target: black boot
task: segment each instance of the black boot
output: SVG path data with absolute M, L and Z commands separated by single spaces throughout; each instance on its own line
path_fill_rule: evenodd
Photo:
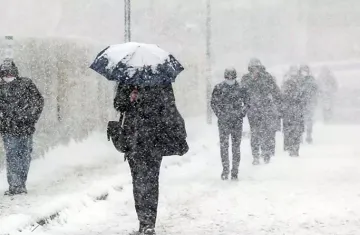
M 23 186 L 18 187 L 17 192 L 19 194 L 27 194 L 27 192 L 28 194 L 27 189 L 25 185 L 21 185 Z
M 150 226 L 146 226 L 143 231 L 142 234 L 143 235 L 156 235 L 156 233 L 154 227 Z
M 11 186 L 10 185 L 9 190 L 5 191 L 4 195 L 7 196 L 11 196 L 20 195 L 27 194 L 27 190 L 25 186 Z
M 143 223 L 140 222 L 139 228 L 138 231 L 131 232 L 129 235 L 142 235 L 144 234 L 144 230 L 147 226 Z
M 9 190 L 5 191 L 4 195 L 7 196 L 11 196 L 15 195 L 15 189 L 12 187 L 10 187 Z
M 291 151 L 290 152 L 290 157 L 299 157 L 299 151 L 293 150 Z
M 238 180 L 238 170 L 236 169 L 232 169 L 231 176 L 231 180 L 236 181 Z
M 266 155 L 265 157 L 264 155 L 264 160 L 265 164 L 269 164 L 270 163 L 270 159 L 271 159 L 270 155 Z
M 221 175 L 221 179 L 224 180 L 228 180 L 229 175 L 229 171 L 225 169 L 224 169 Z
M 261 164 L 260 163 L 260 161 L 258 157 L 255 157 L 252 163 L 254 166 L 257 165 Z

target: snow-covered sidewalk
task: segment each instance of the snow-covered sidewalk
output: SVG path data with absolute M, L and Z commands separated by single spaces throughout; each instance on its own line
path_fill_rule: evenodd
M 114 165 L 116 165 L 123 160 L 119 154 L 110 147 L 112 146 L 105 142 L 100 134 L 95 134 L 82 143 L 71 143 L 67 146 L 61 146 L 49 152 L 45 158 L 34 160 L 32 163 L 29 175 L 28 188 L 29 194 L 25 196 L 7 197 L 3 196 L 3 192 L 7 189 L 6 177 L 5 172 L 1 172 L 0 177 L 0 234 L 5 234 L 17 229 L 24 229 L 33 223 L 49 216 L 65 208 L 75 201 L 84 199 L 84 195 L 88 195 L 88 197 L 95 197 L 106 194 L 107 190 L 106 185 L 95 184 L 101 181 L 108 182 L 108 177 L 116 174 Z
M 357 234 L 360 228 L 360 151 L 358 144 L 360 133 L 360 126 L 326 126 L 318 125 L 315 130 L 315 145 L 303 147 L 300 158 L 290 158 L 281 151 L 282 143 L 279 135 L 277 155 L 270 164 L 252 167 L 249 140 L 245 139 L 242 144 L 242 158 L 239 182 L 224 182 L 220 180 L 221 170 L 216 126 L 207 127 L 199 122 L 191 122 L 188 126 L 191 151 L 186 157 L 166 157 L 162 166 L 159 213 L 157 230 L 159 235 L 180 234 L 212 234 L 220 235 L 255 234 L 259 235 L 276 234 L 310 235 L 327 234 L 346 235 Z M 43 160 L 34 161 L 29 181 L 29 195 L 9 201 L 0 198 L 0 234 L 16 234 L 20 224 L 24 230 L 22 234 L 26 233 L 59 235 L 72 234 L 127 234 L 137 228 L 136 214 L 133 208 L 131 181 L 128 168 L 121 158 L 102 137 L 94 136 L 82 144 L 74 144 Z M 35 219 L 58 211 L 55 218 L 44 226 L 34 227 L 25 227 Z M 107 200 L 95 200 L 98 194 L 108 194 Z M 3 189 L 3 181 L 0 181 L 0 194 Z

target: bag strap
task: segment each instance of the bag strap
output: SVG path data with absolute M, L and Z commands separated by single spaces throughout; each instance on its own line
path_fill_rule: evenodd
M 126 112 L 125 112 L 121 114 L 122 116 L 121 126 L 123 129 L 125 120 L 126 114 Z

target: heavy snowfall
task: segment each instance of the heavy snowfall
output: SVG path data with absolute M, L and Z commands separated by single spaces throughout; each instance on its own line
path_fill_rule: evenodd
M 131 1 L 131 39 L 136 42 L 156 44 L 176 57 L 185 68 L 173 84 L 177 107 L 185 122 L 189 151 L 182 156 L 167 156 L 163 158 L 159 182 L 159 201 L 155 230 L 158 235 L 186 234 L 233 235 L 241 234 L 276 235 L 283 234 L 306 235 L 358 235 L 360 227 L 360 152 L 358 147 L 360 136 L 359 116 L 360 76 L 359 11 L 360 3 L 354 0 L 333 1 L 291 0 L 200 1 L 186 0 L 150 0 L 146 1 Z M 17 65 L 20 75 L 31 78 L 45 100 L 43 112 L 36 126 L 31 163 L 27 183 L 27 194 L 7 196 L 3 194 L 9 189 L 6 166 L 6 148 L 1 137 L 0 150 L 0 235 L 19 235 L 23 234 L 58 235 L 136 234 L 139 224 L 134 202 L 132 177 L 128 163 L 107 138 L 107 122 L 120 119 L 113 105 L 116 89 L 115 82 L 106 79 L 89 68 L 98 53 L 109 45 L 124 43 L 124 1 L 110 0 L 28 0 L 0 0 L 0 6 L 4 10 L 0 17 L 0 61 L 6 58 L 7 36 L 12 35 L 13 58 Z M 314 123 L 311 143 L 302 138 L 299 157 L 291 157 L 284 149 L 284 136 L 280 129 L 276 134 L 276 150 L 269 164 L 253 165 L 253 152 L 251 146 L 251 133 L 248 117 L 244 118 L 241 146 L 241 159 L 237 180 L 222 180 L 221 148 L 217 118 L 213 113 L 209 124 L 209 82 L 212 89 L 224 80 L 224 69 L 236 67 L 238 82 L 248 71 L 248 63 L 253 58 L 259 58 L 280 88 L 291 65 L 309 65 L 312 74 L 317 80 L 324 66 L 330 69 L 339 84 L 334 98 L 332 121 L 324 121 L 323 112 L 319 101 L 314 114 Z M 211 13 L 207 15 L 207 4 L 211 4 Z M 207 17 L 212 29 L 206 28 Z

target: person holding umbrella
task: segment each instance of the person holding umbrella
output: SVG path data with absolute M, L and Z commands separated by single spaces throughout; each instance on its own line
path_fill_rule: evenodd
M 189 149 L 186 140 L 187 135 L 184 121 L 177 109 L 172 84 L 176 77 L 183 69 L 181 65 L 173 56 L 154 45 L 134 43 L 128 43 L 109 47 L 98 55 L 91 68 L 103 75 L 110 80 L 118 81 L 118 86 L 114 102 L 114 108 L 120 113 L 124 121 L 124 127 L 129 145 L 125 155 L 130 167 L 132 178 L 135 207 L 139 222 L 139 229 L 138 234 L 155 235 L 155 230 L 159 193 L 159 177 L 161 164 L 163 156 L 178 155 L 183 156 Z

